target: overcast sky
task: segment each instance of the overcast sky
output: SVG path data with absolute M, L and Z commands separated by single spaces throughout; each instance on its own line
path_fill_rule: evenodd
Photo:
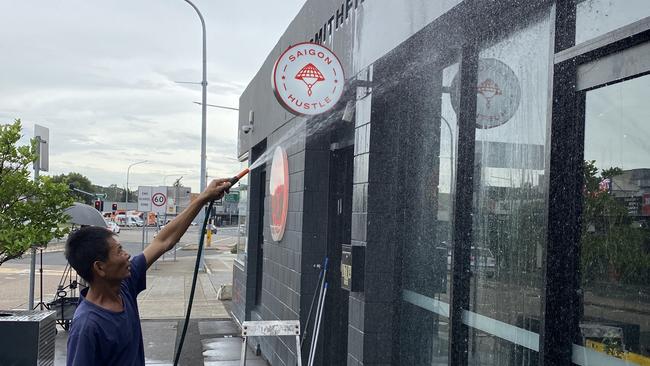
M 175 81 L 201 82 L 201 33 L 200 22 L 194 10 L 183 0 L 114 0 L 104 1 L 60 0 L 0 0 L 0 124 L 10 123 L 17 118 L 22 119 L 25 139 L 33 136 L 33 124 L 40 124 L 50 129 L 50 174 L 78 172 L 88 177 L 93 183 L 106 186 L 112 184 L 125 185 L 127 168 L 131 163 L 145 159 L 152 162 L 131 167 L 129 186 L 169 184 L 182 174 L 184 183 L 199 191 L 201 108 L 192 102 L 201 100 L 201 85 L 180 84 Z M 237 107 L 240 94 L 261 66 L 266 57 L 305 1 L 301 0 L 266 1 L 262 0 L 236 1 L 194 0 L 206 20 L 208 57 L 208 103 Z M 240 164 L 236 160 L 237 112 L 208 108 L 207 168 L 209 177 L 231 176 L 238 172 Z

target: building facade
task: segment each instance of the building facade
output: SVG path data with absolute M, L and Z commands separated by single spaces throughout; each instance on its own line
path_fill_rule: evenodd
M 650 7 L 647 0 L 470 0 L 412 1 L 308 0 L 240 98 L 238 151 L 241 161 L 253 168 L 247 182 L 246 240 L 240 243 L 233 275 L 233 315 L 239 320 L 299 320 L 306 335 L 302 354 L 305 365 L 314 326 L 314 302 L 325 257 L 328 261 L 327 286 L 315 361 L 323 365 L 650 365 L 650 123 Z M 289 46 L 306 41 L 320 43 L 336 53 L 345 70 L 346 88 L 341 101 L 326 114 L 309 118 L 288 113 L 276 100 L 270 81 L 275 61 Z M 293 338 L 264 338 L 251 341 L 272 365 L 296 365 Z M 285 155 L 286 181 L 275 182 L 276 170 Z

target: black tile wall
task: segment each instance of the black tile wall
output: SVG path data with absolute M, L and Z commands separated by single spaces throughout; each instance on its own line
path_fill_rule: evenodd
M 352 212 L 351 235 L 351 239 L 356 241 L 365 242 L 367 238 L 367 213 L 363 212 Z
M 395 288 L 393 259 L 396 251 L 395 224 L 395 213 L 386 209 L 386 204 L 398 191 L 395 147 L 380 141 L 391 141 L 390 129 L 383 124 L 370 123 L 371 102 L 369 98 L 357 103 L 353 177 L 353 192 L 351 232 L 352 244 L 366 247 L 366 255 L 364 292 L 350 294 L 348 309 L 348 365 L 381 365 L 392 358 L 393 347 L 391 335 L 385 329 L 392 329 L 395 313 L 393 305 Z M 327 248 L 329 169 L 330 150 L 327 139 L 317 137 L 303 140 L 301 149 L 292 144 L 288 151 L 290 182 L 289 209 L 285 234 L 280 242 L 272 241 L 268 224 L 270 217 L 270 200 L 268 194 L 265 199 L 264 256 L 264 268 L 261 304 L 251 314 L 251 319 L 267 320 L 300 318 L 304 329 L 308 311 L 317 288 L 319 270 L 313 266 L 322 263 Z M 295 341 L 275 338 L 260 339 L 258 341 L 264 356 L 274 365 L 295 365 Z M 316 364 L 328 364 L 319 353 Z M 252 301 L 251 291 L 246 288 L 247 301 Z M 268 140 L 271 146 L 280 136 L 274 136 Z M 267 185 L 271 173 L 267 173 Z
M 350 354 L 348 354 L 348 358 L 347 363 L 348 366 L 360 366 L 361 364 L 359 361 Z
M 386 183 L 388 178 L 392 178 L 396 177 L 398 173 L 397 169 L 398 161 L 398 157 L 395 151 L 381 152 L 372 151 L 372 157 L 369 162 L 368 181 L 375 183 Z M 372 144 L 373 148 L 377 145 L 385 148 L 386 145 L 390 146 L 390 144 Z M 404 177 L 398 177 L 397 182 L 401 179 L 408 179 L 408 175 Z M 394 186 L 395 189 L 399 189 L 399 186 Z
M 398 244 L 395 235 L 397 227 L 394 197 L 398 196 L 400 178 L 397 169 L 398 143 L 390 143 L 396 141 L 395 125 L 379 111 L 372 110 L 371 97 L 357 101 L 357 120 L 355 132 L 355 147 L 353 187 L 352 230 L 352 245 L 365 246 L 364 293 L 352 293 L 349 299 L 348 320 L 348 365 L 388 365 L 393 358 L 393 344 L 392 329 L 396 327 L 395 289 L 395 255 Z M 382 115 L 383 119 L 370 121 L 370 113 Z
M 289 189 L 290 192 L 301 192 L 303 191 L 304 181 L 304 177 L 305 171 L 299 171 L 292 174 L 290 174 L 289 179 L 290 180 Z
M 369 156 L 369 153 L 363 153 L 354 157 L 354 172 L 353 183 L 357 184 L 358 183 L 367 183 L 368 181 Z
M 387 360 L 391 360 L 392 354 L 392 334 L 384 330 L 376 332 L 367 332 L 363 333 L 363 350 L 374 350 L 371 352 L 364 352 L 362 361 L 364 365 L 391 365 Z
M 364 329 L 364 324 L 365 316 L 363 302 L 357 298 L 352 295 L 349 299 L 348 320 L 349 326 L 353 327 L 358 330 Z
M 301 319 L 303 328 L 317 284 L 319 269 L 314 267 L 315 264 L 321 264 L 326 253 L 327 233 L 329 174 L 329 144 L 326 139 L 316 138 L 304 139 L 292 142 L 288 150 L 290 187 L 289 206 L 286 229 L 282 240 L 278 243 L 272 240 L 268 223 L 270 222 L 270 198 L 268 190 L 264 202 L 264 271 L 263 275 L 261 304 L 251 311 L 251 320 Z M 295 365 L 295 338 L 288 341 L 264 337 L 254 341 L 260 345 L 263 356 L 274 365 Z M 254 290 L 247 291 L 246 302 L 254 302 Z M 272 135 L 268 140 L 269 147 L 280 138 Z M 270 177 L 270 162 L 267 166 L 267 188 Z M 318 355 L 316 365 L 323 364 L 322 356 Z M 305 364 L 308 355 L 303 352 L 303 360 Z M 249 276 L 255 270 L 250 266 Z M 295 147 L 303 143 L 301 148 Z
M 396 249 L 395 248 L 395 244 L 391 242 L 392 238 L 382 238 L 372 242 L 366 247 L 365 260 L 365 269 L 367 273 L 391 272 L 394 268 L 394 261 Z M 358 243 L 353 241 L 353 245 L 359 245 Z

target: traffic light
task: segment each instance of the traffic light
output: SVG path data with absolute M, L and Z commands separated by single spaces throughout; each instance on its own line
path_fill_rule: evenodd
M 94 205 L 97 210 L 101 212 L 103 211 L 103 201 L 99 200 L 95 200 Z
M 117 203 L 113 203 L 112 206 L 112 210 L 113 212 L 117 211 L 118 206 Z

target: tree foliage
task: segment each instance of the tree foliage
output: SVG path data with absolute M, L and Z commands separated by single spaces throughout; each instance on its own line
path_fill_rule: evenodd
M 124 189 L 119 187 L 115 184 L 111 184 L 107 187 L 97 185 L 93 185 L 94 192 L 102 194 L 105 194 L 105 201 L 122 202 L 124 201 Z M 131 202 L 134 200 L 130 200 Z
M 545 203 L 544 196 L 539 187 L 524 182 L 519 188 L 500 189 L 496 188 L 489 192 L 489 199 L 485 201 L 475 227 L 476 245 L 489 248 L 496 257 L 498 271 L 497 275 L 501 281 L 510 281 L 514 283 L 529 283 L 532 277 L 523 275 L 539 271 L 538 254 L 545 245 Z M 497 205 L 501 205 L 501 209 L 508 213 L 496 214 Z
M 52 181 L 56 183 L 64 183 L 69 186 L 71 185 L 75 188 L 90 193 L 96 193 L 95 187 L 87 177 L 79 173 L 73 172 L 69 172 L 71 173 L 57 175 L 52 177 Z M 75 200 L 75 201 L 84 203 L 92 205 L 94 200 L 93 197 L 79 192 L 74 191 L 72 194 Z
M 57 183 L 64 183 L 75 188 L 91 194 L 97 195 L 105 201 L 123 202 L 125 199 L 124 189 L 119 187 L 115 184 L 112 184 L 107 187 L 100 186 L 92 183 L 88 177 L 76 172 L 69 172 L 71 173 L 57 175 L 52 177 L 52 180 Z M 72 194 L 75 200 L 92 206 L 96 197 L 73 190 Z M 129 190 L 129 202 L 137 201 L 137 190 L 133 191 Z
M 594 161 L 585 161 L 584 176 L 585 182 L 584 193 L 581 264 L 583 282 L 602 282 L 611 281 L 629 284 L 647 284 L 650 279 L 650 255 L 647 249 L 650 232 L 648 228 L 635 222 L 635 218 L 629 215 L 627 208 L 624 203 L 611 194 L 600 183 L 607 179 L 612 179 L 624 172 L 619 168 L 603 169 L 600 173 Z
M 41 177 L 35 181 L 30 179 L 30 165 L 38 158 L 35 152 L 36 141 L 32 140 L 29 145 L 18 146 L 18 142 L 21 137 L 21 126 L 20 119 L 11 124 L 0 125 L 0 265 L 8 260 L 19 257 L 33 245 L 45 245 L 54 238 L 62 237 L 68 232 L 64 225 L 68 218 L 63 213 L 64 209 L 73 203 L 66 185 L 53 182 L 49 177 Z

